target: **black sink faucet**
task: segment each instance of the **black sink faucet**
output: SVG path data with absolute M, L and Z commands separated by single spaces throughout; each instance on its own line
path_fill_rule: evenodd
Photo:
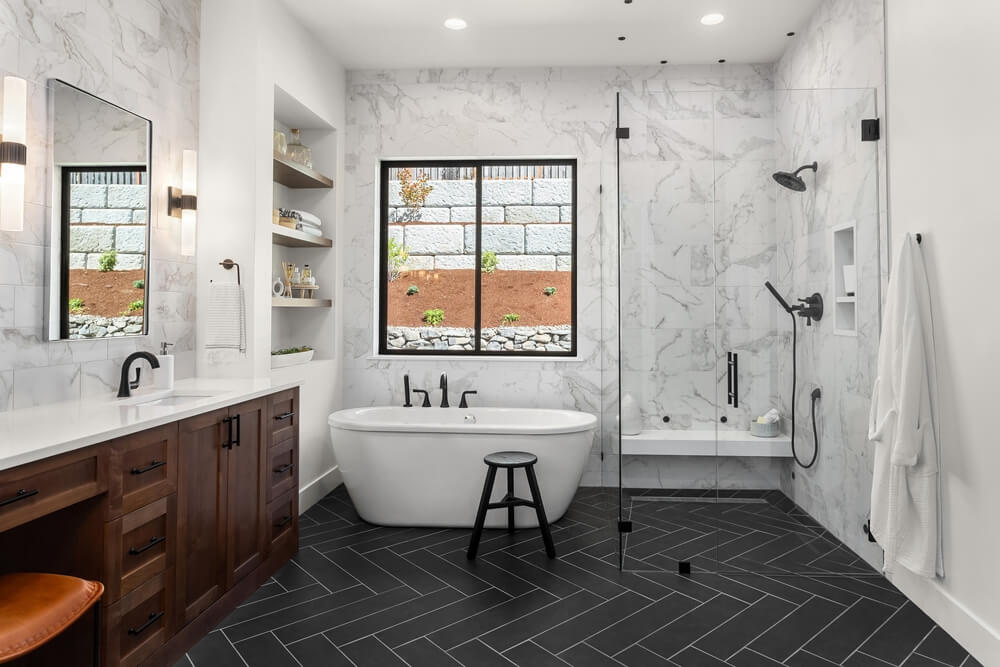
M 136 369 L 135 381 L 129 381 L 129 373 L 132 363 L 139 358 L 147 360 L 153 369 L 159 368 L 159 363 L 155 355 L 149 352 L 143 351 L 138 351 L 129 355 L 122 364 L 120 382 L 117 396 L 120 398 L 126 398 L 130 396 L 130 389 L 138 388 L 140 377 L 140 368 Z
M 439 387 L 442 392 L 441 408 L 448 408 L 450 407 L 448 399 L 448 382 L 446 373 L 442 373 L 440 379 L 440 383 Z

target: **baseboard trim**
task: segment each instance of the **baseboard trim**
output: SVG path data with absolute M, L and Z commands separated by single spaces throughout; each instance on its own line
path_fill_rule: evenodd
M 896 571 L 887 574 L 887 578 L 916 605 L 984 665 L 1000 664 L 1000 633 L 938 583 L 913 575 L 900 566 Z
M 299 491 L 299 511 L 301 515 L 313 505 L 343 483 L 343 479 L 339 467 L 335 465 L 330 469 L 311 482 L 301 487 Z

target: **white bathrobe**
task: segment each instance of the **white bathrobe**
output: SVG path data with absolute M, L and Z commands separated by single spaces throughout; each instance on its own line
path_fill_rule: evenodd
M 890 279 L 880 342 L 877 375 L 873 390 L 870 418 L 869 437 L 874 446 L 874 475 L 871 499 L 871 532 L 884 551 L 884 570 L 891 571 L 898 564 L 923 577 L 944 576 L 941 554 L 938 476 L 939 457 L 933 412 L 936 401 L 934 346 L 928 282 L 920 246 L 908 233 Z

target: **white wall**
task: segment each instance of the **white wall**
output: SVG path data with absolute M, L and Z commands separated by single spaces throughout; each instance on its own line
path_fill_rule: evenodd
M 238 377 L 271 377 L 302 382 L 299 471 L 302 502 L 301 511 L 324 495 L 338 479 L 325 419 L 340 403 L 341 373 L 339 323 L 320 332 L 330 340 L 317 341 L 316 348 L 329 350 L 324 361 L 271 375 L 272 326 L 271 291 L 272 270 L 271 213 L 274 195 L 272 155 L 275 85 L 296 98 L 327 124 L 342 131 L 344 125 L 345 71 L 305 29 L 289 16 L 283 4 L 274 0 L 203 0 L 202 133 L 205 138 L 200 158 L 199 217 L 199 289 L 198 375 Z M 228 256 L 240 263 L 247 301 L 247 356 L 229 351 L 220 352 L 204 350 L 209 279 L 232 281 L 236 276 L 221 269 L 217 263 Z M 339 144 L 329 168 L 336 183 L 341 182 L 344 149 Z M 340 226 L 341 194 L 337 190 L 331 216 Z M 339 278 L 332 269 L 325 277 L 328 285 L 339 285 Z M 339 228 L 327 232 L 338 239 Z
M 996 117 L 1000 102 L 1000 87 L 996 86 L 996 64 L 1000 58 L 1000 5 L 993 0 L 887 0 L 889 195 L 894 250 L 908 232 L 923 233 L 922 251 L 928 266 L 935 330 L 940 403 L 938 413 L 941 443 L 945 580 L 932 582 L 899 573 L 892 581 L 985 665 L 1000 665 L 1000 534 L 995 513 L 1000 505 L 1000 450 L 997 446 L 995 380 L 1000 371 L 996 348 L 998 318 L 992 306 L 997 251 L 1000 241 L 996 199 L 996 157 L 1000 152 L 1000 129 Z

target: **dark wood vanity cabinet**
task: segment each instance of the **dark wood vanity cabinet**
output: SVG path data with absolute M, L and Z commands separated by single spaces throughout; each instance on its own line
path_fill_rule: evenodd
M 102 600 L 102 663 L 107 666 L 171 665 L 294 554 L 298 540 L 298 389 L 290 389 L 27 465 L 0 472 L 0 499 L 16 498 L 0 508 L 0 572 L 44 570 L 101 580 L 107 589 Z M 40 657 L 22 664 L 79 664 L 90 636 L 82 625 Z

